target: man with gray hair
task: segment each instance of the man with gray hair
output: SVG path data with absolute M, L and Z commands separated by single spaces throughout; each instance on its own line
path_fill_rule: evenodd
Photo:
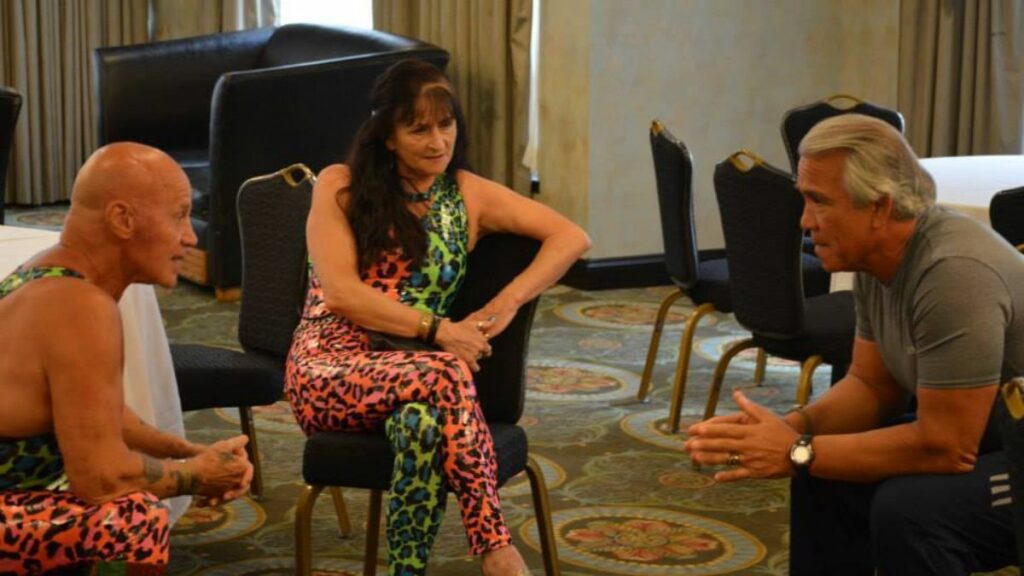
M 801 225 L 811 233 L 816 253 L 828 271 L 856 271 L 854 287 L 857 321 L 852 363 L 847 375 L 817 401 L 779 417 L 736 392 L 733 397 L 742 411 L 692 425 L 686 448 L 695 463 L 729 466 L 715 475 L 717 480 L 791 477 L 791 574 L 950 574 L 992 570 L 1016 562 L 1006 455 L 998 443 L 992 411 L 1006 408 L 995 401 L 998 383 L 1024 373 L 1024 257 L 1000 237 L 976 221 L 935 206 L 934 183 L 899 132 L 878 120 L 850 113 L 818 123 L 801 142 L 797 188 L 806 200 Z

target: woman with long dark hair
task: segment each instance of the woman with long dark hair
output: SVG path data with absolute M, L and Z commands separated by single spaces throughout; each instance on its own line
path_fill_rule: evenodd
M 387 505 L 390 573 L 421 574 L 443 508 L 445 486 L 456 493 L 472 554 L 481 555 L 484 575 L 527 573 L 523 560 L 513 545 L 501 511 L 496 485 L 496 463 L 491 437 L 477 401 L 472 374 L 491 350 L 488 340 L 503 331 L 523 305 L 557 280 L 589 246 L 589 239 L 579 227 L 552 210 L 468 170 L 463 118 L 452 85 L 439 69 L 422 61 L 406 60 L 393 65 L 378 80 L 371 97 L 373 111 L 356 136 L 347 164 L 325 167 L 317 181 L 306 233 L 313 267 L 306 305 L 287 365 L 287 392 L 299 423 L 307 433 L 325 430 L 359 431 L 386 428 L 393 442 L 412 447 L 411 461 L 421 464 L 420 473 L 395 476 Z M 482 236 L 502 231 L 540 239 L 542 247 L 532 263 L 483 308 L 457 323 L 445 317 L 465 274 L 466 257 Z M 436 346 L 438 351 L 371 351 L 367 331 L 421 339 Z M 408 532 L 410 522 L 423 521 L 417 530 Z M 431 438 L 430 430 L 440 430 L 440 438 Z

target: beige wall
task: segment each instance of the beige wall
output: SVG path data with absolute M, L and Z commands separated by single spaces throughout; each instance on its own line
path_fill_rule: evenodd
M 855 94 L 882 105 L 896 107 L 899 2 L 883 0 L 542 0 L 540 43 L 540 129 L 539 168 L 543 200 L 587 228 L 594 242 L 590 259 L 663 252 L 647 130 L 651 120 L 658 117 L 694 154 L 698 239 L 701 249 L 723 245 L 711 178 L 714 164 L 740 148 L 749 148 L 779 167 L 789 169 L 779 130 L 780 117 L 787 109 L 839 92 Z

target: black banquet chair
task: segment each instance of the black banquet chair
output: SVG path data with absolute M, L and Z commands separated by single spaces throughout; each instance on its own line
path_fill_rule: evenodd
M 1017 188 L 1002 191 L 994 195 L 990 203 L 989 215 L 993 229 L 1019 250 L 1024 252 L 1024 186 Z
M 134 45 L 97 48 L 93 57 L 98 144 L 127 140 L 148 144 L 166 151 L 185 168 L 193 186 L 193 224 L 199 240 L 197 247 L 187 252 L 180 276 L 200 285 L 213 287 L 220 300 L 235 300 L 242 274 L 236 212 L 236 194 L 244 180 L 301 161 L 316 172 L 344 155 L 359 126 L 370 113 L 369 93 L 377 77 L 390 65 L 405 58 L 424 59 L 444 69 L 449 53 L 428 43 L 380 31 L 308 24 L 286 25 Z
M 269 176 L 252 179 L 243 184 L 239 194 L 238 205 L 243 260 L 242 275 L 243 292 L 240 304 L 238 336 L 243 352 L 217 347 L 194 344 L 177 344 L 170 346 L 183 411 L 220 407 L 238 407 L 242 432 L 249 437 L 247 451 L 255 469 L 250 492 L 255 499 L 263 496 L 262 474 L 251 407 L 270 405 L 282 399 L 285 359 L 291 343 L 291 333 L 298 321 L 300 311 L 293 300 L 303 298 L 306 250 L 304 239 L 297 239 L 287 231 L 297 227 L 304 228 L 311 200 L 312 172 L 299 163 Z M 268 196 L 267 189 L 278 195 L 288 194 L 289 202 Z
M 678 432 L 687 381 L 687 374 L 695 331 L 701 318 L 716 311 L 727 313 L 732 312 L 728 264 L 723 257 L 701 259 L 697 247 L 693 202 L 693 160 L 689 149 L 658 120 L 653 120 L 650 127 L 649 136 L 654 165 L 666 267 L 670 278 L 677 289 L 664 298 L 658 311 L 645 362 L 637 398 L 642 402 L 646 400 L 650 390 L 653 371 L 666 318 L 671 307 L 680 297 L 687 296 L 696 307 L 687 319 L 680 341 L 671 397 L 669 429 L 673 433 Z M 760 382 L 763 377 L 765 359 L 762 353 L 758 358 L 756 381 Z
M 492 340 L 493 356 L 480 362 L 481 369 L 474 378 L 479 400 L 492 435 L 498 463 L 498 484 L 503 485 L 512 477 L 525 470 L 530 483 L 545 569 L 549 576 L 560 574 L 546 486 L 540 467 L 529 455 L 526 432 L 517 423 L 521 417 L 525 400 L 526 359 L 531 327 L 537 299 L 521 307 L 510 327 Z M 394 456 L 384 432 L 367 433 L 322 432 L 311 435 L 307 440 L 303 455 L 302 471 L 306 485 L 300 494 L 295 519 L 296 556 L 296 573 L 302 576 L 311 575 L 311 519 L 314 503 L 324 487 L 345 487 L 371 490 L 364 568 L 364 576 L 375 574 L 383 492 L 390 487 Z M 539 242 L 518 236 L 501 234 L 482 238 L 469 257 L 466 277 L 451 311 L 451 318 L 461 318 L 480 308 L 529 264 L 539 248 Z M 335 505 L 339 513 L 339 522 L 343 527 L 348 524 L 340 515 L 344 507 L 335 493 Z M 304 229 L 296 229 L 293 233 L 304 235 Z
M 0 225 L 4 224 L 5 197 L 7 174 L 15 128 L 22 104 L 22 97 L 17 91 L 11 88 L 0 86 Z
M 761 348 L 768 354 L 802 363 L 797 390 L 797 404 L 806 405 L 811 394 L 811 379 L 816 368 L 823 362 L 832 364 L 832 382 L 844 376 L 851 359 L 855 322 L 852 292 L 844 291 L 806 298 L 802 278 L 802 231 L 799 224 L 804 202 L 796 190 L 791 176 L 766 163 L 751 152 L 741 150 L 715 167 L 714 184 L 721 217 L 731 281 L 734 313 L 737 321 L 752 333 L 752 337 L 738 341 L 725 350 L 716 367 L 704 418 L 713 417 L 728 363 L 741 351 L 753 347 Z M 744 155 L 750 163 L 743 164 Z
M 799 144 L 814 125 L 825 119 L 844 114 L 853 113 L 874 117 L 887 122 L 903 134 L 905 127 L 903 117 L 900 112 L 867 102 L 855 96 L 844 94 L 835 94 L 825 99 L 789 110 L 783 116 L 781 123 L 781 131 L 783 140 L 790 162 L 792 174 L 796 174 L 799 157 Z M 848 103 L 844 107 L 839 104 L 844 101 Z

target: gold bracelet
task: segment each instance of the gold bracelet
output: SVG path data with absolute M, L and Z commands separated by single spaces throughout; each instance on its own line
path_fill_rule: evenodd
M 434 314 L 427 312 L 423 312 L 419 321 L 416 335 L 418 339 L 426 341 L 428 337 L 431 326 L 434 321 Z

